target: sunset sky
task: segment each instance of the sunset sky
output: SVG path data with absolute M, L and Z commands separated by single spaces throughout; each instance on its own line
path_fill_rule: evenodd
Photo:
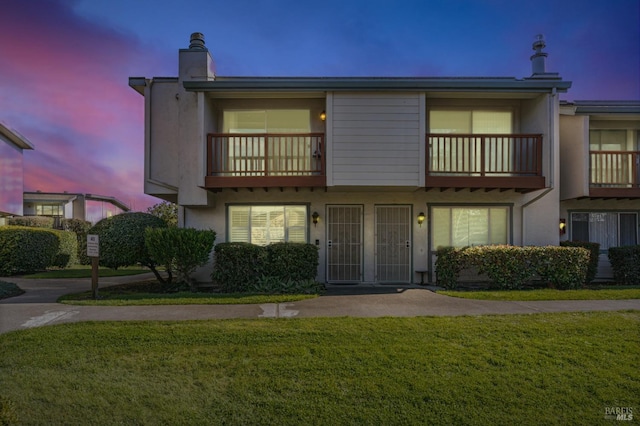
M 177 76 L 178 49 L 188 47 L 191 32 L 204 32 L 206 44 L 215 59 L 218 76 L 467 76 L 528 77 L 531 73 L 531 45 L 536 34 L 543 33 L 547 43 L 547 69 L 574 83 L 564 100 L 640 100 L 640 0 L 327 0 L 323 1 L 291 0 L 0 0 L 0 120 L 26 137 L 36 148 L 24 154 L 25 191 L 76 192 L 113 196 L 141 211 L 162 200 L 143 195 L 143 97 L 127 86 L 129 77 Z

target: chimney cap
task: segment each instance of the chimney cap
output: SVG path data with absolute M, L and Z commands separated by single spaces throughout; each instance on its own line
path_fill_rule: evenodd
M 546 45 L 543 34 L 537 34 L 534 41 L 532 45 L 532 49 L 536 51 L 538 53 L 543 53 L 542 50 Z
M 193 49 L 204 50 L 205 48 L 205 38 L 203 33 L 197 32 L 195 32 L 191 34 L 190 38 L 190 42 L 189 49 Z

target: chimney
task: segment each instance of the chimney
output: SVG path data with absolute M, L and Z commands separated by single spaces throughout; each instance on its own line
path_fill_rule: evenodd
M 543 34 L 538 34 L 532 46 L 536 53 L 531 56 L 532 66 L 532 75 L 541 74 L 546 74 L 546 68 L 545 64 L 547 53 L 541 50 L 546 47 Z
M 215 80 L 215 64 L 211 55 L 205 45 L 205 35 L 199 32 L 191 33 L 189 48 L 179 50 L 179 81 L 192 80 Z

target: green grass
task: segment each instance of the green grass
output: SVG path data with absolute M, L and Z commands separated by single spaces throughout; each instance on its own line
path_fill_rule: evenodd
M 91 266 L 83 265 L 75 265 L 71 268 L 55 270 L 25 275 L 22 278 L 35 279 L 42 279 L 87 278 L 91 278 L 92 271 Z M 98 272 L 100 277 L 104 277 L 125 276 L 141 274 L 150 272 L 148 268 L 130 267 L 120 268 L 116 270 L 115 269 L 100 267 Z
M 0 390 L 21 424 L 95 424 L 362 425 L 413 424 L 519 425 L 612 424 L 605 417 L 605 407 L 633 407 L 634 414 L 640 410 L 640 312 L 618 312 L 545 314 L 500 316 L 422 318 L 233 320 L 188 322 L 118 322 L 66 324 L 0 334 Z
M 640 286 L 625 287 L 621 286 L 613 287 L 596 287 L 589 289 L 565 290 L 545 289 L 523 290 L 498 290 L 476 291 L 462 291 L 440 290 L 436 292 L 439 294 L 454 297 L 483 300 L 518 301 L 572 300 L 611 300 L 640 299 Z

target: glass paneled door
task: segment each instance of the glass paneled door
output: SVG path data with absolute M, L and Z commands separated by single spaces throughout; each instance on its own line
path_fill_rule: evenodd
M 376 282 L 386 282 L 409 283 L 411 279 L 411 206 L 375 206 L 375 230 L 376 250 L 375 254 L 376 268 Z
M 362 222 L 363 213 L 362 206 L 344 205 L 327 206 L 327 282 L 362 282 L 362 243 L 363 239 Z

